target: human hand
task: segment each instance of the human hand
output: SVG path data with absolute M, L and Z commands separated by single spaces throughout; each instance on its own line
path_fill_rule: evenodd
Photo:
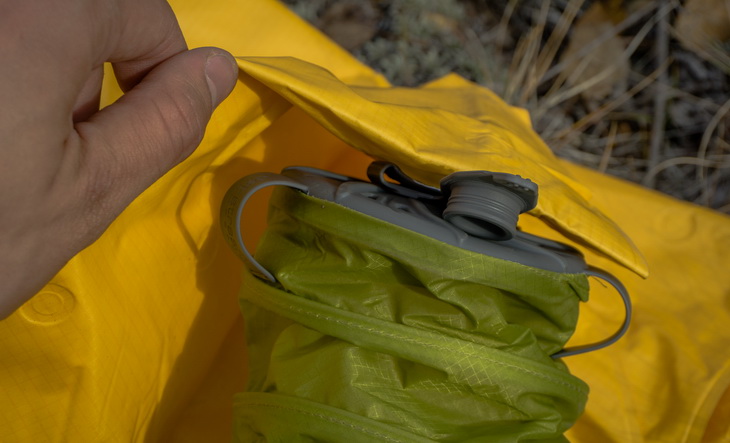
M 114 219 L 141 192 L 188 155 L 198 146 L 213 110 L 232 90 L 238 73 L 232 56 L 219 48 L 201 48 L 188 51 L 174 14 L 165 0 L 82 0 L 74 1 L 34 0 L 0 0 L 0 161 L 0 319 L 6 317 L 44 286 L 70 258 L 97 239 Z M 105 61 L 111 62 L 125 96 L 99 112 L 100 89 Z

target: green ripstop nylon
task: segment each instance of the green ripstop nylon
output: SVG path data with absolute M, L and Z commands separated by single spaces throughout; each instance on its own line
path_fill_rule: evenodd
M 467 251 L 291 189 L 277 188 L 271 199 L 268 229 L 257 249 L 255 258 L 279 280 L 276 285 L 245 272 L 240 301 L 246 324 L 249 360 L 248 391 L 237 395 L 235 407 L 235 432 L 239 441 L 325 442 L 350 441 L 431 441 L 454 442 L 481 441 L 563 441 L 562 435 L 582 413 L 589 392 L 585 383 L 570 374 L 562 362 L 549 356 L 563 348 L 576 326 L 579 301 L 587 300 L 588 284 L 585 275 L 554 273 Z

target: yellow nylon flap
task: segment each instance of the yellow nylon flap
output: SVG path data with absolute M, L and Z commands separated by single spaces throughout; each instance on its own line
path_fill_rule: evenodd
M 237 62 L 244 72 L 267 86 L 307 113 L 323 126 L 350 145 L 374 157 L 394 162 L 415 179 L 434 186 L 444 175 L 463 170 L 487 170 L 521 175 L 536 182 L 540 188 L 540 199 L 533 213 L 578 242 L 602 253 L 645 278 L 648 274 L 647 264 L 636 247 L 619 227 L 588 202 L 590 192 L 573 180 L 550 150 L 529 125 L 522 110 L 509 106 L 489 90 L 452 75 L 421 88 L 367 87 L 348 86 L 322 67 L 294 58 L 282 57 L 240 57 Z

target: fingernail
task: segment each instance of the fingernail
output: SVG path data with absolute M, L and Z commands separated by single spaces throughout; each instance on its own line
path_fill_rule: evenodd
M 208 86 L 211 94 L 212 102 L 214 107 L 218 106 L 230 93 L 235 85 L 238 72 L 238 68 L 233 57 L 226 53 L 215 52 L 208 56 L 205 66 L 205 74 Z

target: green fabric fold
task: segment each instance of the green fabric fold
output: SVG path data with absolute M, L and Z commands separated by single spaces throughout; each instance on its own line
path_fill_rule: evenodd
M 315 420 L 306 405 L 331 408 L 357 416 L 357 420 L 385 433 L 394 428 L 393 441 L 559 441 L 583 410 L 589 388 L 570 373 L 562 362 L 549 356 L 563 348 L 576 326 L 579 302 L 587 298 L 588 287 L 585 275 L 549 272 L 463 250 L 334 204 L 288 189 L 277 189 L 272 197 L 268 229 L 255 253 L 258 261 L 278 278 L 276 285 L 246 273 L 240 299 L 247 326 L 250 377 L 247 392 L 239 396 L 236 433 L 241 441 L 250 441 L 254 434 L 267 441 L 369 441 L 367 436 L 355 437 L 343 431 L 337 438 L 310 430 L 307 439 L 299 439 L 301 420 Z M 265 419 L 246 409 L 248 394 L 260 399 L 272 394 L 280 402 L 298 401 L 300 411 L 289 414 L 281 410 Z

